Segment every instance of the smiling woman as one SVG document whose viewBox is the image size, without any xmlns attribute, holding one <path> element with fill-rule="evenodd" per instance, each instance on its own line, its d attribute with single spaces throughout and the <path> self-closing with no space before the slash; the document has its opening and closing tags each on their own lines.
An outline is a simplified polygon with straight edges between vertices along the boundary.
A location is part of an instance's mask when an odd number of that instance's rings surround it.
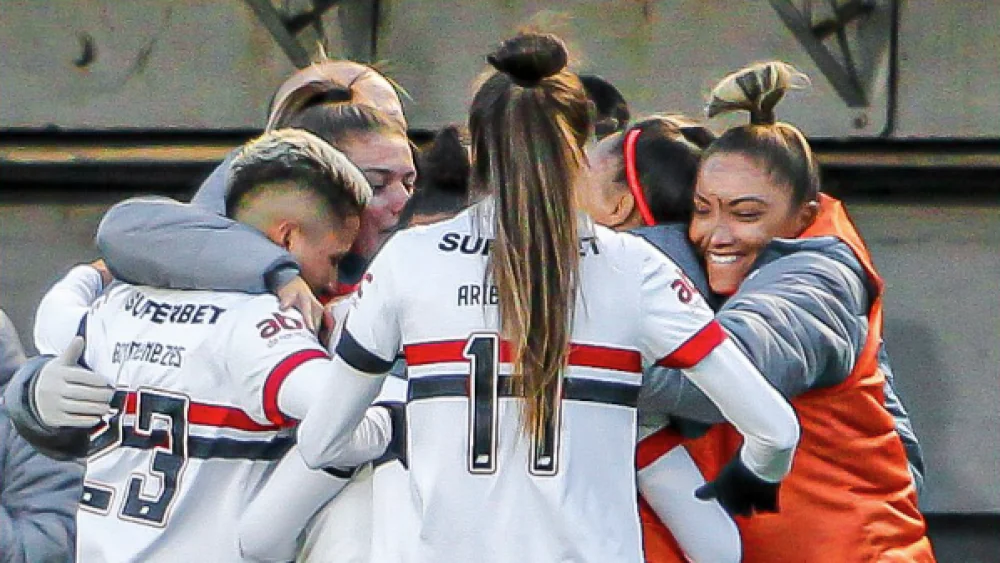
<svg viewBox="0 0 1000 563">
<path fill-rule="evenodd" d="M 694 198 L 695 204 L 690 230 L 690 237 L 705 258 L 711 288 L 716 294 L 733 295 L 747 275 L 762 250 L 775 238 L 795 238 L 807 228 L 815 218 L 817 207 L 816 194 L 801 199 L 784 184 L 776 183 L 772 172 L 762 168 L 754 158 L 737 152 L 731 153 L 717 150 L 706 159 L 698 174 Z"/>
<path fill-rule="evenodd" d="M 924 521 L 917 507 L 915 480 L 910 467 L 920 467 L 919 452 L 911 460 L 898 428 L 907 414 L 886 406 L 895 394 L 885 375 L 889 365 L 882 348 L 882 282 L 862 239 L 839 201 L 819 193 L 818 168 L 806 138 L 792 125 L 776 122 L 773 109 L 780 97 L 804 77 L 787 64 L 774 62 L 751 66 L 725 78 L 714 91 L 708 114 L 732 110 L 748 110 L 752 123 L 727 130 L 704 153 L 695 184 L 694 209 L 689 235 L 705 260 L 711 290 L 729 297 L 716 318 L 776 389 L 789 399 L 802 424 L 802 436 L 790 476 L 782 486 L 779 515 L 737 519 L 743 542 L 745 562 L 934 561 Z M 686 445 L 705 475 L 711 477 L 740 442 L 730 428 L 716 426 L 706 436 Z M 687 407 L 697 403 L 687 390 L 676 400 L 678 415 L 709 424 L 720 419 Z M 680 556 L 657 558 L 656 563 L 684 560 Z"/>
<path fill-rule="evenodd" d="M 689 235 L 705 258 L 711 286 L 716 293 L 727 295 L 734 293 L 765 246 L 774 238 L 796 238 L 815 220 L 820 183 L 818 165 L 803 134 L 791 124 L 775 122 L 774 107 L 787 89 L 804 81 L 805 77 L 790 66 L 782 63 L 759 65 L 759 71 L 737 73 L 722 81 L 713 92 L 708 116 L 736 109 L 749 110 L 752 124 L 728 130 L 705 151 L 695 186 L 695 205 Z"/>
</svg>

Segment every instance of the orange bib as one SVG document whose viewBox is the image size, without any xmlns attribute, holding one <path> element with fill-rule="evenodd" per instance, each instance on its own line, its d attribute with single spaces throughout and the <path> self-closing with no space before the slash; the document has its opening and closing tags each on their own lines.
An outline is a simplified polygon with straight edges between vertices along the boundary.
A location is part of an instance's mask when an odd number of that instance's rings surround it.
<svg viewBox="0 0 1000 563">
<path fill-rule="evenodd" d="M 799 238 L 834 236 L 849 246 L 860 261 L 877 292 L 870 309 L 868 336 L 850 376 L 838 386 L 811 390 L 791 400 L 802 426 L 801 438 L 792 469 L 781 488 L 780 513 L 736 519 L 742 538 L 745 563 L 779 563 L 784 562 L 843 563 L 883 561 L 934 562 L 923 518 L 917 508 L 916 492 L 902 442 L 896 432 L 894 419 L 884 406 L 885 377 L 878 367 L 877 357 L 882 335 L 882 281 L 874 267 L 867 248 L 839 200 L 821 194 L 818 218 Z M 716 426 L 700 439 L 684 442 L 707 479 L 713 479 L 739 447 L 743 439 L 729 424 Z M 647 562 L 686 562 L 667 530 L 642 503 Z"/>
</svg>

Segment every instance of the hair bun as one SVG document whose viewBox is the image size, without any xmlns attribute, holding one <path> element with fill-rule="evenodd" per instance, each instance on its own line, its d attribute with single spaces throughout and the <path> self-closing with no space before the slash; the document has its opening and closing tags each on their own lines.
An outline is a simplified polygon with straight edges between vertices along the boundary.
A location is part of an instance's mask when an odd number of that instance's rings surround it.
<svg viewBox="0 0 1000 563">
<path fill-rule="evenodd" d="M 499 71 L 508 75 L 521 86 L 532 87 L 545 78 L 555 75 L 564 69 L 568 63 L 568 52 L 562 40 L 555 35 L 549 34 L 524 33 L 505 41 L 492 53 L 486 57 L 487 61 Z"/>
<path fill-rule="evenodd" d="M 712 90 L 706 112 L 708 118 L 728 112 L 744 110 L 750 112 L 750 124 L 765 125 L 776 123 L 774 108 L 788 89 L 799 89 L 807 87 L 810 83 L 808 77 L 789 64 L 777 61 L 753 64 L 725 77 Z"/>
<path fill-rule="evenodd" d="M 431 186 L 440 191 L 466 195 L 468 191 L 469 178 L 471 171 L 471 165 L 467 151 L 462 142 L 462 134 L 457 125 L 449 125 L 439 131 L 435 137 L 432 146 L 421 155 L 422 164 L 418 178 L 418 182 Z"/>
</svg>

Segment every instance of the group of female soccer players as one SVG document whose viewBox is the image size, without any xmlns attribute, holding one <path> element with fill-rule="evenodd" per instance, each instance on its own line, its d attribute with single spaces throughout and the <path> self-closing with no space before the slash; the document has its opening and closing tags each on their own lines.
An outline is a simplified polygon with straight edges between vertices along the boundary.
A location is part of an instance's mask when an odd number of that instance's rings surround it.
<svg viewBox="0 0 1000 563">
<path fill-rule="evenodd" d="M 390 82 L 371 68 L 343 61 L 322 63 L 296 73 L 276 94 L 267 128 L 304 128 L 342 151 L 366 175 L 375 195 L 363 214 L 354 257 L 338 264 L 340 277 L 316 297 L 296 275 L 300 269 L 279 246 L 262 244 L 225 217 L 226 163 L 209 178 L 189 207 L 174 206 L 166 219 L 155 202 L 138 200 L 116 206 L 102 224 L 98 243 L 114 274 L 130 282 L 179 288 L 273 292 L 315 324 L 338 324 L 331 347 L 343 361 L 321 392 L 331 405 L 300 422 L 297 447 L 249 504 L 240 535 L 247 557 L 271 559 L 405 561 L 738 561 L 763 562 L 934 561 L 916 496 L 923 463 L 896 394 L 882 340 L 883 282 L 841 202 L 820 193 L 819 167 L 802 132 L 775 119 L 775 105 L 803 76 L 783 63 L 757 64 L 725 77 L 713 91 L 708 115 L 746 110 L 751 121 L 716 136 L 696 120 L 671 114 L 650 117 L 595 141 L 592 106 L 561 40 L 549 34 L 523 33 L 491 52 L 470 109 L 468 158 L 455 130 L 443 131 L 418 174 L 399 100 Z M 371 472 L 345 474 L 339 447 L 374 400 L 393 412 L 393 446 Z M 348 294 L 349 315 L 326 315 L 318 300 Z M 173 229 L 197 230 L 196 245 L 182 248 L 165 244 Z M 246 259 L 216 263 L 203 257 L 230 253 L 239 247 Z M 483 297 L 463 305 L 461 289 L 474 286 Z"/>
</svg>

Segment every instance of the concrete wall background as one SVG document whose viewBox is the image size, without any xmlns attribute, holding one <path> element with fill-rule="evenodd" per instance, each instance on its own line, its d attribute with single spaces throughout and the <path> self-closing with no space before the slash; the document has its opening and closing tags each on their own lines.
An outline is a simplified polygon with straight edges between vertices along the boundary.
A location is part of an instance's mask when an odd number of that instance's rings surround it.
<svg viewBox="0 0 1000 563">
<path fill-rule="evenodd" d="M 898 388 L 913 416 L 913 423 L 924 448 L 928 474 L 923 509 L 939 512 L 1000 512 L 1000 448 L 993 447 L 995 430 L 1000 424 L 1000 313 L 1000 301 L 996 298 L 1000 269 L 1000 206 L 982 206 L 963 204 L 923 205 L 857 204 L 848 206 L 872 251 L 875 262 L 887 283 L 885 302 L 885 341 L 894 365 Z"/>
<path fill-rule="evenodd" d="M 622 88 L 637 114 L 673 110 L 699 116 L 707 90 L 720 76 L 750 61 L 781 57 L 812 76 L 812 89 L 791 95 L 779 106 L 780 116 L 821 139 L 1000 140 L 1000 2 L 985 0 L 957 2 L 877 0 L 878 16 L 850 29 L 871 98 L 868 108 L 847 108 L 766 1 L 690 0 L 469 0 L 379 0 L 382 20 L 375 54 L 366 49 L 371 0 L 344 0 L 323 19 L 332 55 L 385 61 L 387 69 L 413 96 L 407 108 L 413 127 L 431 129 L 464 119 L 472 79 L 483 67 L 482 58 L 490 47 L 542 8 L 572 13 L 573 19 L 561 27 L 582 56 L 577 69 L 604 75 Z M 928 477 L 923 506 L 940 532 L 940 561 L 997 561 L 1000 508 L 1000 448 L 996 448 L 996 430 L 1000 424 L 1000 285 L 1000 204 L 989 196 L 957 204 L 943 199 L 964 190 L 963 183 L 940 183 L 941 198 L 926 193 L 918 200 L 853 198 L 849 206 L 887 282 L 886 340 L 895 365 L 898 388 L 910 409 L 927 458 Z M 241 0 L 74 0 L 70 2 L 4 1 L 0 29 L 0 135 L 6 132 L 241 131 L 260 128 L 271 92 L 293 68 L 264 27 Z M 64 189 L 0 186 L 0 305 L 10 314 L 30 348 L 33 311 L 48 286 L 74 264 L 97 258 L 91 239 L 103 210 L 128 194 L 70 186 Z M 898 7 L 898 51 L 893 60 L 884 37 L 892 7 Z M 85 40 L 96 48 L 92 62 L 78 66 Z M 275 4 L 302 10 L 309 0 L 274 0 Z M 813 0 L 816 10 L 826 10 L 827 2 Z"/>
<path fill-rule="evenodd" d="M 571 16 L 557 30 L 564 31 L 581 57 L 578 70 L 602 74 L 620 86 L 638 114 L 672 110 L 699 116 L 709 89 L 721 76 L 751 61 L 778 58 L 791 62 L 812 77 L 812 89 L 791 95 L 779 107 L 779 116 L 796 124 L 814 138 L 1000 139 L 1000 3 L 990 0 L 958 2 L 924 2 L 913 0 L 877 0 L 873 15 L 848 27 L 849 42 L 870 99 L 867 107 L 848 109 L 767 1 L 687 0 L 520 0 L 505 1 L 381 0 L 376 54 L 364 40 L 373 30 L 370 15 L 372 0 L 345 0 L 322 19 L 332 55 L 384 61 L 390 73 L 414 95 L 408 110 L 414 127 L 436 129 L 445 123 L 464 120 L 472 80 L 481 69 L 488 49 L 543 9 Z M 7 0 L 0 24 L 2 95 L 0 99 L 0 130 L 11 128 L 37 130 L 243 130 L 262 127 L 267 99 L 293 67 L 265 28 L 242 0 L 165 0 L 44 2 Z M 889 50 L 894 8 L 898 6 L 897 95 L 890 88 L 893 59 Z M 796 6 L 811 5 L 817 20 L 831 13 L 827 1 L 796 0 Z M 310 6 L 307 0 L 282 0 L 294 14 Z M 93 47 L 93 62 L 79 65 L 87 37 Z M 313 54 L 315 34 L 301 36 Z M 834 38 L 824 43 L 840 58 Z"/>
</svg>

